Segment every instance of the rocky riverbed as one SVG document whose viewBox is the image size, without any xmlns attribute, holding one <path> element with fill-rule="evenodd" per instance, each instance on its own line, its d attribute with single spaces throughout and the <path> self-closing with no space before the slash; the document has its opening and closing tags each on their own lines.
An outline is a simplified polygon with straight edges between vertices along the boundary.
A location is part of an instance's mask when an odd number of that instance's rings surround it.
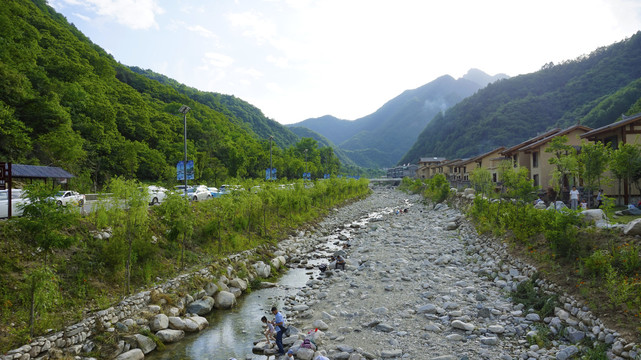
<svg viewBox="0 0 641 360">
<path fill-rule="evenodd" d="M 335 270 L 328 274 L 315 275 L 299 293 L 286 299 L 286 314 L 291 325 L 299 331 L 285 340 L 299 359 L 311 359 L 322 353 L 332 359 L 369 359 L 392 358 L 421 359 L 562 359 L 579 358 L 587 349 L 586 345 L 599 341 L 609 346 L 609 359 L 633 359 L 638 357 L 636 346 L 619 337 L 617 333 L 607 329 L 580 302 L 561 294 L 561 303 L 554 311 L 554 315 L 544 318 L 510 301 L 510 291 L 515 290 L 519 282 L 529 279 L 536 269 L 509 256 L 503 244 L 496 240 L 479 237 L 460 212 L 445 205 L 429 206 L 421 204 L 422 198 L 393 190 L 379 188 L 369 198 L 338 210 L 321 223 L 317 234 L 302 234 L 279 244 L 279 248 L 289 259 L 289 265 L 310 268 L 319 263 L 318 252 L 333 237 L 338 236 L 351 245 L 346 251 L 348 264 L 345 271 Z M 316 351 L 299 348 L 302 338 L 311 331 L 318 347 Z M 373 212 L 385 208 L 379 215 L 366 222 L 357 222 Z M 537 284 L 544 289 L 556 292 L 555 286 L 539 280 Z M 316 243 L 320 248 L 312 249 L 308 236 L 316 237 Z M 552 340 L 541 345 L 539 333 Z M 265 349 L 264 343 L 257 343 L 255 350 Z M 396 214 L 395 209 L 406 209 L 406 213 Z"/>
</svg>

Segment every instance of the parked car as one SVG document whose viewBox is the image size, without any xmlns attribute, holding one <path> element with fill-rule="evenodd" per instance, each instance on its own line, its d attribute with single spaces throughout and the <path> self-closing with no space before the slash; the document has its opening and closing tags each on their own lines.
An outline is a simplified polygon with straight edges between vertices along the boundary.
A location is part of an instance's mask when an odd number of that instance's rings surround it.
<svg viewBox="0 0 641 360">
<path fill-rule="evenodd" d="M 197 186 L 199 187 L 189 189 L 187 194 L 189 199 L 195 201 L 200 201 L 212 198 L 211 192 L 209 190 L 206 186 Z"/>
<path fill-rule="evenodd" d="M 221 192 L 215 187 L 208 187 L 208 189 L 210 192 L 213 198 L 216 198 L 221 196 Z"/>
<path fill-rule="evenodd" d="M 152 185 L 147 187 L 147 190 L 149 194 L 149 204 L 152 205 L 158 204 L 162 202 L 166 197 L 166 195 L 167 189 L 160 187 Z"/>
<path fill-rule="evenodd" d="M 21 216 L 23 211 L 23 205 L 27 203 L 28 199 L 22 197 L 22 190 L 18 189 L 12 189 L 12 203 L 11 201 L 12 216 Z M 0 218 L 8 218 L 8 190 L 0 190 Z"/>
<path fill-rule="evenodd" d="M 57 205 L 62 206 L 66 206 L 70 204 L 77 206 L 83 206 L 85 202 L 85 195 L 79 193 L 75 191 L 68 190 L 66 191 L 60 191 L 55 195 L 53 199 Z"/>
</svg>

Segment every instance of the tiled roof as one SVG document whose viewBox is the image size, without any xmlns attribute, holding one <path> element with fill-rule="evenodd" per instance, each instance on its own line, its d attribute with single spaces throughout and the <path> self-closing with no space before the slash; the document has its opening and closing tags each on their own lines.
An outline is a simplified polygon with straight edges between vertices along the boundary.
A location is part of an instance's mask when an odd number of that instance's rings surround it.
<svg viewBox="0 0 641 360">
<path fill-rule="evenodd" d="M 605 132 L 610 131 L 637 121 L 641 120 L 641 113 L 640 113 L 629 116 L 622 115 L 622 120 L 615 122 L 610 124 L 587 132 L 580 137 L 582 138 L 586 138 Z"/>
</svg>

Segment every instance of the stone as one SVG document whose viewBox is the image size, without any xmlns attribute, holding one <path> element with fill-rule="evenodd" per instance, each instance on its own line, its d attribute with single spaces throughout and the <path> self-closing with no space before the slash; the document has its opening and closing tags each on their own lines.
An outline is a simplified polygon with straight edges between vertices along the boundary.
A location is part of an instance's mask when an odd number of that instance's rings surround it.
<svg viewBox="0 0 641 360">
<path fill-rule="evenodd" d="M 152 318 L 149 324 L 150 329 L 155 332 L 160 330 L 167 329 L 169 324 L 168 317 L 164 314 L 158 314 Z"/>
<path fill-rule="evenodd" d="M 493 333 L 500 334 L 504 333 L 505 331 L 504 327 L 502 325 L 498 325 L 498 324 L 496 325 L 490 325 L 488 328 L 489 331 Z"/>
<path fill-rule="evenodd" d="M 157 345 L 152 339 L 144 335 L 140 334 L 136 334 L 132 336 L 134 336 L 137 343 L 137 346 L 145 355 L 149 353 L 155 349 Z"/>
<path fill-rule="evenodd" d="M 576 346 L 572 345 L 571 345 L 560 350 L 556 355 L 556 360 L 564 360 L 568 359 L 579 352 L 578 348 Z"/>
<path fill-rule="evenodd" d="M 397 358 L 402 356 L 403 355 L 402 350 L 398 349 L 394 349 L 392 350 L 382 350 L 381 353 L 381 358 Z"/>
<path fill-rule="evenodd" d="M 485 337 L 481 336 L 480 339 L 481 343 L 487 345 L 494 345 L 498 344 L 498 338 L 496 337 Z"/>
<path fill-rule="evenodd" d="M 188 313 L 203 315 L 208 314 L 213 308 L 215 304 L 215 299 L 209 296 L 206 296 L 201 299 L 194 301 L 187 306 L 186 311 Z M 220 294 L 216 294 L 217 297 Z"/>
<path fill-rule="evenodd" d="M 247 283 L 243 280 L 239 278 L 235 278 L 231 280 L 230 279 L 229 285 L 233 287 L 239 288 L 242 292 L 243 291 L 247 290 Z"/>
<path fill-rule="evenodd" d="M 116 357 L 115 360 L 141 360 L 145 358 L 143 351 L 140 349 L 134 349 L 123 353 Z"/>
<path fill-rule="evenodd" d="M 635 219 L 630 222 L 625 226 L 623 231 L 625 235 L 633 236 L 637 235 L 641 235 L 641 218 L 637 218 L 639 219 Z"/>
<path fill-rule="evenodd" d="M 212 282 L 208 282 L 205 286 L 204 289 L 206 296 L 212 297 L 217 293 L 219 289 L 217 285 L 216 284 Z"/>
<path fill-rule="evenodd" d="M 169 327 L 170 329 L 179 330 L 186 330 L 186 326 L 185 322 L 182 318 L 171 316 L 173 317 L 168 317 L 169 323 Z"/>
<path fill-rule="evenodd" d="M 181 330 L 180 330 L 164 329 L 166 330 L 161 330 L 157 332 L 156 331 L 156 336 L 164 343 L 171 343 L 179 341 L 184 337 L 185 332 Z"/>
<path fill-rule="evenodd" d="M 222 291 L 217 294 L 216 293 L 215 302 L 215 307 L 218 309 L 229 309 L 233 307 L 236 303 L 236 297 L 233 293 L 226 291 Z M 200 315 L 204 315 L 202 314 L 197 314 Z"/>
<path fill-rule="evenodd" d="M 453 320 L 451 324 L 452 327 L 455 328 L 467 331 L 471 331 L 475 328 L 474 324 L 468 323 L 463 322 L 459 320 Z"/>
<path fill-rule="evenodd" d="M 197 330 L 202 330 L 208 326 L 209 324 L 207 319 L 203 317 L 199 316 L 193 316 L 188 319 L 186 319 L 186 321 L 188 320 L 194 322 L 197 326 Z"/>
<path fill-rule="evenodd" d="M 312 327 L 324 331 L 329 329 L 329 326 L 322 320 L 316 320 L 312 323 Z"/>
</svg>

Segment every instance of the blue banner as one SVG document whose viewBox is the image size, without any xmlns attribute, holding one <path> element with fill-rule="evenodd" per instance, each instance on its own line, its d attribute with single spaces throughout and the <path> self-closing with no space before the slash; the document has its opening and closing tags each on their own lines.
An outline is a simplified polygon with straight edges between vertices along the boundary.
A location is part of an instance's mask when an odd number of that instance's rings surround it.
<svg viewBox="0 0 641 360">
<path fill-rule="evenodd" d="M 272 168 L 271 171 L 271 175 L 270 172 L 270 168 L 266 169 L 266 180 L 277 180 L 277 170 L 276 168 Z"/>
<path fill-rule="evenodd" d="M 194 165 L 193 160 L 188 160 L 186 166 L 187 176 L 187 180 L 194 180 Z M 184 162 L 180 160 L 177 164 L 177 180 L 183 180 L 185 179 L 184 172 Z"/>
</svg>

